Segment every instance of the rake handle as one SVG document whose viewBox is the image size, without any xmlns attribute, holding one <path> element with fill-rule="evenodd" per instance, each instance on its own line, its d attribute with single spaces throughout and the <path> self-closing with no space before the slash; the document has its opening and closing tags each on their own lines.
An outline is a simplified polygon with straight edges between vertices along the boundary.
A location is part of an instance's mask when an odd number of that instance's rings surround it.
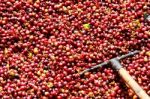
<svg viewBox="0 0 150 99">
<path fill-rule="evenodd" d="M 120 68 L 118 71 L 118 72 L 122 78 L 123 78 L 127 85 L 129 85 L 130 88 L 135 92 L 137 96 L 139 96 L 140 99 L 150 99 L 150 98 L 146 93 L 138 84 L 129 74 L 124 68 Z"/>
</svg>

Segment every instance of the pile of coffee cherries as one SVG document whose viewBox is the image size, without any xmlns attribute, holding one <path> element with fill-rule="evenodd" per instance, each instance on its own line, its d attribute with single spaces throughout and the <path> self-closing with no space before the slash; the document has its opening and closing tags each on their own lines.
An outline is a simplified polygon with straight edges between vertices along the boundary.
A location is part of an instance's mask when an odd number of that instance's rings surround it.
<svg viewBox="0 0 150 99">
<path fill-rule="evenodd" d="M 86 69 L 101 63 L 112 58 L 125 54 L 131 51 L 138 50 L 141 52 L 133 57 L 127 58 L 121 61 L 122 66 L 127 69 L 132 76 L 146 92 L 150 96 L 150 21 L 150 4 L 149 0 L 0 0 L 0 98 L 3 99 L 90 99 L 131 99 L 129 98 L 137 99 L 137 97 L 131 89 L 126 86 L 115 70 L 109 64 L 103 67 L 93 71 L 85 73 L 83 77 L 80 77 L 79 73 Z"/>
</svg>

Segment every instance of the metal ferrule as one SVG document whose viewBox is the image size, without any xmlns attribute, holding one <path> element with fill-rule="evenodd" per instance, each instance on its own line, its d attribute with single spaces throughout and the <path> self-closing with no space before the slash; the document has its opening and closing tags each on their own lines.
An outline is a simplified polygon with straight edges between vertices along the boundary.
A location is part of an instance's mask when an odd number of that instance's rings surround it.
<svg viewBox="0 0 150 99">
<path fill-rule="evenodd" d="M 110 62 L 112 65 L 112 67 L 116 70 L 120 70 L 118 69 L 122 68 L 122 66 L 119 61 L 118 59 L 114 58 L 115 59 L 111 59 Z"/>
</svg>

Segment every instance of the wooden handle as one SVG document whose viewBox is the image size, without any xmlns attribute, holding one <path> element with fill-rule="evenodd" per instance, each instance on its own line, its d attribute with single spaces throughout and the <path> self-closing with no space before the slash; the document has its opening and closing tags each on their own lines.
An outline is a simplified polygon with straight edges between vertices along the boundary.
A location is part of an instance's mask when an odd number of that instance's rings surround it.
<svg viewBox="0 0 150 99">
<path fill-rule="evenodd" d="M 124 68 L 120 68 L 122 69 L 118 69 L 120 70 L 118 71 L 121 77 L 125 80 L 126 84 L 128 84 L 131 89 L 135 92 L 137 96 L 139 96 L 140 99 L 150 99 L 150 98 L 146 93 L 138 84 L 129 74 Z"/>
</svg>

